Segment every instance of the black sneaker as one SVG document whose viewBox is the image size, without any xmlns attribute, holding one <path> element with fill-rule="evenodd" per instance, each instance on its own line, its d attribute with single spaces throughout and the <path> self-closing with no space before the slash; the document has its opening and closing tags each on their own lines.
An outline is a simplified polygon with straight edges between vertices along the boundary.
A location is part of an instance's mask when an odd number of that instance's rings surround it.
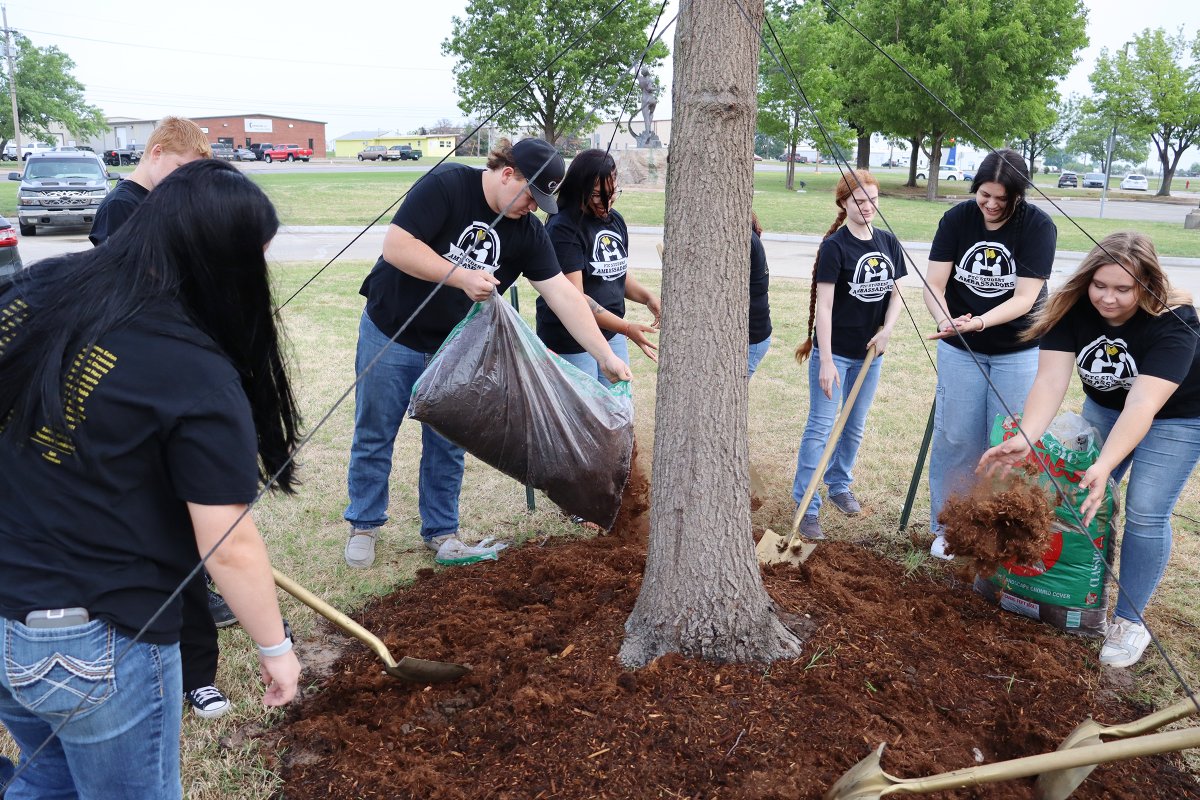
<svg viewBox="0 0 1200 800">
<path fill-rule="evenodd" d="M 231 708 L 231 703 L 223 693 L 213 685 L 209 685 L 185 692 L 185 698 L 191 706 L 194 713 L 201 718 L 210 719 L 218 718 L 228 712 Z"/>
<path fill-rule="evenodd" d="M 227 627 L 237 624 L 237 618 L 226 603 L 221 595 L 208 588 L 208 607 L 215 624 L 218 629 Z"/>
</svg>

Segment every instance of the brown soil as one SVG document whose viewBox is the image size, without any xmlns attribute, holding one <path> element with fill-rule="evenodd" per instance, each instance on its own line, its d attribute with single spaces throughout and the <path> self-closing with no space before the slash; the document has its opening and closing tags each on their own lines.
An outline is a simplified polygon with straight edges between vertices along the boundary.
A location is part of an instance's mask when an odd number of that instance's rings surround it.
<svg viewBox="0 0 1200 800">
<path fill-rule="evenodd" d="M 293 709 L 284 723 L 269 733 L 288 800 L 316 798 L 496 798 L 818 798 L 847 770 L 882 742 L 889 744 L 882 765 L 892 775 L 911 778 L 1052 750 L 1089 713 L 1106 723 L 1131 720 L 1150 711 L 1117 699 L 1095 667 L 1093 645 L 988 605 L 957 580 L 905 575 L 895 563 L 859 545 L 825 542 L 805 565 L 765 568 L 764 582 L 782 612 L 799 615 L 809 637 L 803 659 L 766 665 L 715 665 L 668 655 L 639 672 L 623 670 L 616 656 L 644 567 L 646 518 L 630 502 L 611 535 L 505 550 L 499 561 L 422 573 L 412 587 L 371 603 L 357 618 L 386 642 L 393 653 L 471 664 L 474 670 L 458 682 L 430 687 L 408 685 L 381 673 L 379 661 L 362 646 L 351 646 L 317 693 Z M 1100 767 L 1073 797 L 1140 800 L 1200 798 L 1200 786 L 1173 754 Z M 1023 780 L 938 796 L 995 800 L 1032 797 L 1032 782 Z M 635 475 L 630 494 L 644 509 L 646 481 Z"/>
<path fill-rule="evenodd" d="M 1036 483 L 1036 468 L 1034 476 L 1025 472 L 1015 471 L 984 477 L 966 494 L 953 495 L 944 502 L 939 518 L 944 530 L 949 552 L 959 556 L 974 559 L 976 569 L 985 576 L 993 574 L 1004 563 L 1031 564 L 1041 559 L 1051 539 L 1054 514 L 1052 499 Z"/>
</svg>

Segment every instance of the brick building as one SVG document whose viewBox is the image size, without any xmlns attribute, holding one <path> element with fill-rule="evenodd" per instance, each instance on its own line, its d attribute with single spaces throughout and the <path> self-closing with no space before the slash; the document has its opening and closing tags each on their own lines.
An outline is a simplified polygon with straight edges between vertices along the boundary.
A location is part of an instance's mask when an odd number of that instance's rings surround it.
<svg viewBox="0 0 1200 800">
<path fill-rule="evenodd" d="M 261 115 L 233 115 L 210 117 L 189 117 L 203 129 L 212 143 L 224 142 L 237 147 L 259 142 L 275 144 L 295 144 L 312 148 L 316 157 L 321 158 L 326 155 L 327 145 L 324 122 L 259 114 Z M 124 117 L 110 117 L 107 121 L 110 130 L 85 142 L 97 150 L 144 144 L 160 119 L 140 120 Z"/>
</svg>

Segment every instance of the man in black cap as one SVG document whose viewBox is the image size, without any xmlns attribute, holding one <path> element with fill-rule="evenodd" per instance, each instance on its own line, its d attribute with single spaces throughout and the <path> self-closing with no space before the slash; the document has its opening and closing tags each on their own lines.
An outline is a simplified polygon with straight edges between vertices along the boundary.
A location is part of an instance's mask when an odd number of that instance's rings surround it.
<svg viewBox="0 0 1200 800">
<path fill-rule="evenodd" d="M 351 567 L 366 568 L 373 565 L 378 528 L 387 521 L 388 487 L 394 441 L 414 385 L 440 345 L 476 301 L 505 290 L 523 273 L 575 338 L 594 357 L 611 381 L 630 379 L 629 367 L 610 349 L 585 298 L 561 272 L 551 242 L 533 211 L 558 212 L 554 195 L 565 174 L 565 162 L 550 143 L 533 137 L 513 145 L 502 139 L 489 155 L 485 171 L 450 162 L 435 167 L 412 189 L 386 231 L 382 255 L 359 290 L 367 299 L 360 326 L 355 370 L 362 376 L 356 388 L 355 430 L 348 473 L 349 504 L 344 515 L 351 528 L 344 559 Z M 418 498 L 423 541 L 434 552 L 458 534 L 458 500 L 464 470 L 464 451 L 423 424 Z M 433 292 L 432 297 L 392 344 L 389 340 Z M 435 294 L 434 288 L 454 263 L 459 267 Z M 364 376 L 364 370 L 382 350 L 384 354 Z"/>
</svg>

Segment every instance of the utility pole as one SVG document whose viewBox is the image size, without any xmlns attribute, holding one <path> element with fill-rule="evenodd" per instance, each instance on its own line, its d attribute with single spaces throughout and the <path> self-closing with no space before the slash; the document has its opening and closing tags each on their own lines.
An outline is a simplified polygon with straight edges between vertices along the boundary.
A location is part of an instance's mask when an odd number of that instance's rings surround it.
<svg viewBox="0 0 1200 800">
<path fill-rule="evenodd" d="M 18 112 L 13 50 L 13 40 L 8 26 L 6 6 L 0 6 L 4 24 L 5 48 L 7 59 L 9 90 L 14 131 L 14 141 L 16 161 L 21 162 L 22 147 Z"/>
<path fill-rule="evenodd" d="M 1104 215 L 1106 199 L 1110 177 L 1112 169 L 1112 156 L 1118 131 L 1117 130 L 1117 121 L 1114 114 L 1114 124 L 1108 142 L 1104 174 L 1105 178 L 1100 200 L 1099 213 L 1099 218 L 1103 219 Z M 1121 61 L 1123 68 L 1127 62 L 1129 45 L 1133 42 L 1126 42 L 1123 48 Z"/>
</svg>

